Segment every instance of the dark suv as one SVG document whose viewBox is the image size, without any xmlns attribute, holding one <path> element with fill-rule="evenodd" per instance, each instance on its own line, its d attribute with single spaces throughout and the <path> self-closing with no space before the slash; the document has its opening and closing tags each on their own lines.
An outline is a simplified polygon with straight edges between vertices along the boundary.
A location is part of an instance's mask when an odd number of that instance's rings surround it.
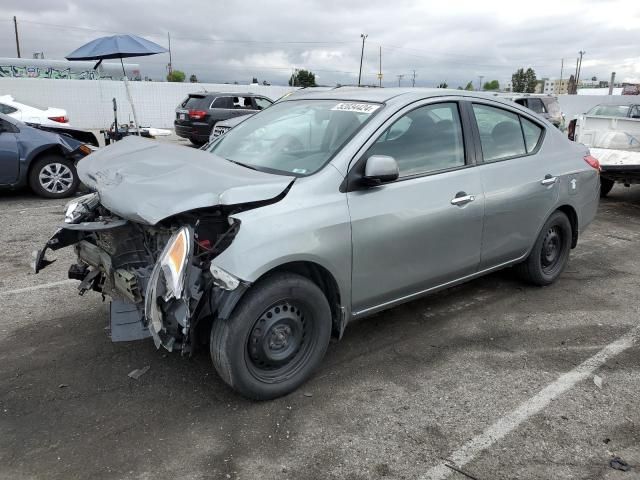
<svg viewBox="0 0 640 480">
<path fill-rule="evenodd" d="M 263 96 L 247 93 L 201 92 L 190 94 L 176 109 L 176 117 L 174 123 L 175 132 L 179 137 L 187 138 L 196 145 L 207 143 L 214 126 L 218 121 L 249 114 L 253 114 L 271 105 L 273 101 Z"/>
</svg>

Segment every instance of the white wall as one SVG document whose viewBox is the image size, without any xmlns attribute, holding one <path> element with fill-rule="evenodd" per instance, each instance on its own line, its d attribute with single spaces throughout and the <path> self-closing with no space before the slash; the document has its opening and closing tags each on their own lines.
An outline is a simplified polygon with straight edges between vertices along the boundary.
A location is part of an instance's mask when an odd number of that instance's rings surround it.
<svg viewBox="0 0 640 480">
<path fill-rule="evenodd" d="M 79 128 L 92 129 L 108 128 L 113 121 L 112 98 L 117 98 L 119 123 L 125 123 L 133 119 L 125 91 L 124 82 L 105 80 L 59 80 L 28 78 L 0 78 L 0 95 L 11 94 L 17 101 L 27 104 L 31 103 L 42 106 L 63 108 L 67 110 L 71 124 Z M 213 91 L 242 92 L 258 93 L 274 100 L 291 91 L 292 87 L 233 85 L 222 84 L 151 82 L 129 82 L 139 121 L 142 126 L 152 126 L 158 128 L 172 128 L 177 105 L 190 93 L 204 90 Z"/>
<path fill-rule="evenodd" d="M 560 95 L 557 97 L 562 111 L 565 115 L 567 123 L 577 115 L 585 113 L 594 106 L 600 104 L 635 104 L 640 103 L 640 96 L 630 95 Z"/>
<path fill-rule="evenodd" d="M 113 120 L 112 97 L 116 97 L 118 104 L 118 117 L 121 124 L 129 121 L 132 117 L 123 82 L 106 80 L 58 80 L 27 78 L 0 78 L 0 95 L 10 94 L 23 103 L 62 108 L 66 109 L 72 124 L 80 128 L 93 129 L 107 128 Z M 204 90 L 213 91 L 246 92 L 258 93 L 275 100 L 293 89 L 291 87 L 275 86 L 256 86 L 220 84 L 152 82 L 129 82 L 141 125 L 172 129 L 176 106 L 190 93 Z M 605 95 L 559 95 L 558 99 L 567 121 L 601 103 L 618 103 L 623 104 L 640 103 L 639 96 Z"/>
</svg>

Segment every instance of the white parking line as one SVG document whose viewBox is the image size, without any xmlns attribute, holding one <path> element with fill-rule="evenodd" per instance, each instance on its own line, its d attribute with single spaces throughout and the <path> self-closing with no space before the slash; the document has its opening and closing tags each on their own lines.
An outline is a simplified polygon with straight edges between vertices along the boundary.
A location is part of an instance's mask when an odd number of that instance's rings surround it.
<svg viewBox="0 0 640 480">
<path fill-rule="evenodd" d="M 54 287 L 73 283 L 77 283 L 77 280 L 69 279 L 65 280 L 54 282 L 33 286 L 16 289 L 12 290 L 4 291 L 0 291 L 0 296 L 24 293 L 50 288 Z"/>
<path fill-rule="evenodd" d="M 473 460 L 482 452 L 503 438 L 530 417 L 539 413 L 553 400 L 580 382 L 586 379 L 596 370 L 609 360 L 630 348 L 640 340 L 640 326 L 634 328 L 614 342 L 608 345 L 574 369 L 562 375 L 554 382 L 492 425 L 479 435 L 472 439 L 450 455 L 447 459 L 429 470 L 419 478 L 423 480 L 443 480 L 455 473 L 447 464 L 462 468 Z"/>
</svg>

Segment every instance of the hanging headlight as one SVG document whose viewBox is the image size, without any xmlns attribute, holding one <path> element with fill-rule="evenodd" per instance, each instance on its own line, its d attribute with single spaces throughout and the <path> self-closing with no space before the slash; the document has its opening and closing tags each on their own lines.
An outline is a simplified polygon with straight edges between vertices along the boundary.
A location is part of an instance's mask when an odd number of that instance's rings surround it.
<svg viewBox="0 0 640 480">
<path fill-rule="evenodd" d="M 183 227 L 175 232 L 167 244 L 160 258 L 160 265 L 166 281 L 167 298 L 172 297 L 177 299 L 181 298 L 183 292 L 186 269 L 190 255 L 193 241 L 191 230 L 187 227 Z"/>
<path fill-rule="evenodd" d="M 91 193 L 77 198 L 67 203 L 65 210 L 65 222 L 70 224 L 79 222 L 87 214 L 94 210 L 99 205 L 99 197 L 97 193 Z"/>
</svg>

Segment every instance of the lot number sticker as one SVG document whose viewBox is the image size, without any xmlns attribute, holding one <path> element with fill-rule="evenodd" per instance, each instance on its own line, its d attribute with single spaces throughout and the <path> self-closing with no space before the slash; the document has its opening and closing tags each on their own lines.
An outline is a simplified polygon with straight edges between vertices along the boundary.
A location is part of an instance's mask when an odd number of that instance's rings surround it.
<svg viewBox="0 0 640 480">
<path fill-rule="evenodd" d="M 364 103 L 360 103 L 344 102 L 336 105 L 330 110 L 339 111 L 344 111 L 360 113 L 370 114 L 377 110 L 381 106 L 379 105 Z"/>
</svg>

